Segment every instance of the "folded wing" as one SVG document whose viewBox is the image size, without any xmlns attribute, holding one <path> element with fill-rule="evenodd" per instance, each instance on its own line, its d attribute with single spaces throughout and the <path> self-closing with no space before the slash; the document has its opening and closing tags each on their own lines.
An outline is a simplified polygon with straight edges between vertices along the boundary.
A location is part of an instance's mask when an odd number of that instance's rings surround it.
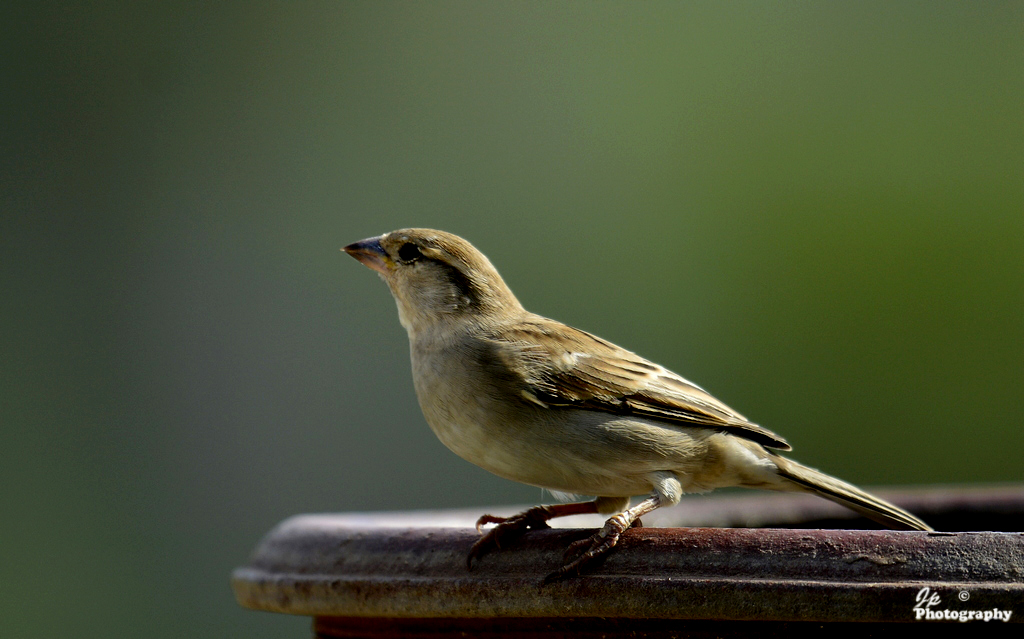
<svg viewBox="0 0 1024 639">
<path fill-rule="evenodd" d="M 534 317 L 511 328 L 490 336 L 497 356 L 506 360 L 506 367 L 520 379 L 523 396 L 538 404 L 551 407 L 567 406 L 624 414 L 724 431 L 776 449 L 790 450 L 788 443 L 778 435 L 749 421 L 696 385 L 664 368 L 591 334 L 539 316 Z"/>
</svg>

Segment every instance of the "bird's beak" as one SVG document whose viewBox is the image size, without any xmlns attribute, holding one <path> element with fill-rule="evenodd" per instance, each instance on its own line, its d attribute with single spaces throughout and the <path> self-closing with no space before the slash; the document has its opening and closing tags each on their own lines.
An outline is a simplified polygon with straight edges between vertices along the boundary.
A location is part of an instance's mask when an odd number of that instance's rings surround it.
<svg viewBox="0 0 1024 639">
<path fill-rule="evenodd" d="M 374 237 L 351 244 L 341 249 L 368 267 L 386 276 L 394 264 L 383 249 L 380 243 L 380 237 Z"/>
</svg>

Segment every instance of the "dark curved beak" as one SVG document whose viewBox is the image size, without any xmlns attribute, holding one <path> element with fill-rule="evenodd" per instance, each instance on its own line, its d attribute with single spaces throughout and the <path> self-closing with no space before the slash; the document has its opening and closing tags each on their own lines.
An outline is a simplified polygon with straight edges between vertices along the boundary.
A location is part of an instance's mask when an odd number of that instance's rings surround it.
<svg viewBox="0 0 1024 639">
<path fill-rule="evenodd" d="M 342 250 L 368 267 L 384 275 L 388 274 L 389 269 L 393 267 L 393 262 L 383 249 L 380 243 L 380 237 L 373 237 L 345 246 Z"/>
</svg>

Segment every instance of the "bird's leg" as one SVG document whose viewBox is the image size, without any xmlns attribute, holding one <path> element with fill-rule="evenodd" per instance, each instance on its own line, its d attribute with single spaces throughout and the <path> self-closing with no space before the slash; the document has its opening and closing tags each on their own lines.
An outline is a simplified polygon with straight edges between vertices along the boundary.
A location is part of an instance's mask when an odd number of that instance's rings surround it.
<svg viewBox="0 0 1024 639">
<path fill-rule="evenodd" d="M 523 512 L 507 518 L 485 515 L 481 516 L 476 523 L 477 531 L 482 533 L 481 529 L 483 525 L 491 523 L 498 524 L 481 537 L 472 547 L 467 558 L 467 566 L 471 568 L 473 559 L 481 557 L 494 549 L 499 549 L 525 533 L 529 529 L 538 529 L 549 528 L 547 521 L 553 518 L 579 514 L 590 514 L 598 512 L 597 501 L 591 501 L 533 507 Z"/>
<path fill-rule="evenodd" d="M 545 584 L 581 574 L 584 569 L 605 555 L 614 548 L 623 532 L 639 522 L 639 517 L 660 507 L 664 500 L 656 493 L 631 508 L 608 519 L 602 529 L 592 536 L 572 543 L 566 550 L 565 557 L 567 563 L 544 579 Z M 582 549 L 589 546 L 586 550 L 579 554 Z M 568 561 L 575 556 L 574 560 Z"/>
</svg>

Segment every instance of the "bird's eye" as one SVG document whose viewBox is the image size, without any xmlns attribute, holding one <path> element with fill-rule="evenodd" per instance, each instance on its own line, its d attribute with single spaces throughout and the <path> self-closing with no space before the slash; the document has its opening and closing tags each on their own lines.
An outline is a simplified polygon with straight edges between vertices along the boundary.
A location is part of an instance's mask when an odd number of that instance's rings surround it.
<svg viewBox="0 0 1024 639">
<path fill-rule="evenodd" d="M 398 255 L 399 259 L 405 262 L 411 262 L 423 256 L 422 254 L 415 244 L 407 242 L 400 247 L 398 251 Z"/>
</svg>

